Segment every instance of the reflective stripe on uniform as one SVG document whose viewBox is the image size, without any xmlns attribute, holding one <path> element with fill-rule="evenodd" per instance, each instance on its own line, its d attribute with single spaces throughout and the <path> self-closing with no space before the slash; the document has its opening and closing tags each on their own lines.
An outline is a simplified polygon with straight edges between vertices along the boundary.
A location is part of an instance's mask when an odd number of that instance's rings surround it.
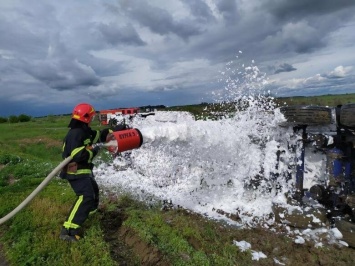
<svg viewBox="0 0 355 266">
<path fill-rule="evenodd" d="M 98 130 L 96 130 L 96 135 L 94 139 L 93 138 L 93 143 L 97 143 L 97 142 L 99 139 L 100 135 L 100 131 Z"/>
<path fill-rule="evenodd" d="M 94 155 L 92 151 L 93 150 L 87 149 L 87 151 L 88 151 L 90 155 L 88 161 L 88 163 L 91 163 L 93 159 Z"/>
<path fill-rule="evenodd" d="M 78 148 L 77 148 L 73 150 L 72 149 L 71 156 L 72 157 L 74 158 L 75 155 L 85 148 L 85 146 L 83 146 Z"/>
<path fill-rule="evenodd" d="M 92 170 L 90 169 L 80 169 L 75 172 L 68 172 L 66 173 L 72 175 L 87 174 L 91 174 L 92 172 Z"/>
<path fill-rule="evenodd" d="M 67 221 L 65 222 L 64 222 L 63 226 L 68 229 L 70 228 L 75 229 L 79 228 L 80 226 L 76 224 L 72 223 L 72 221 L 77 211 L 83 200 L 83 195 L 80 195 L 77 200 L 71 212 Z"/>
<path fill-rule="evenodd" d="M 72 223 L 68 222 L 64 222 L 63 227 L 67 229 L 76 229 L 80 228 L 80 225 L 79 225 Z"/>
</svg>

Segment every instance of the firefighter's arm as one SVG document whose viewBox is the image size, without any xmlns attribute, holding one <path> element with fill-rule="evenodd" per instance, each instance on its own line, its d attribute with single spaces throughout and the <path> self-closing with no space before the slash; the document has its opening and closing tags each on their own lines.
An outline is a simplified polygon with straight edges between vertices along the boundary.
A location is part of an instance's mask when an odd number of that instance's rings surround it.
<svg viewBox="0 0 355 266">
<path fill-rule="evenodd" d="M 79 163 L 87 163 L 91 161 L 94 155 L 93 152 L 86 148 L 90 145 L 90 141 L 89 139 L 86 141 L 82 139 L 82 136 L 78 135 L 74 135 L 66 141 L 66 146 L 65 148 L 73 159 L 72 161 Z"/>
<path fill-rule="evenodd" d="M 71 156 L 75 162 L 80 163 L 80 162 L 84 163 L 91 162 L 92 158 L 96 155 L 93 150 L 88 148 L 90 146 L 80 146 L 80 147 L 73 149 L 71 153 Z"/>
</svg>

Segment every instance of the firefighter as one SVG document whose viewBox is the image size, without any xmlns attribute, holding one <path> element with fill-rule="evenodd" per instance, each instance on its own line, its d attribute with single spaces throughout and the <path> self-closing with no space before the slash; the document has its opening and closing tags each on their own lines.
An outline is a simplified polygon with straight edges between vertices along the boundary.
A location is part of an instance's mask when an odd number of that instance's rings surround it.
<svg viewBox="0 0 355 266">
<path fill-rule="evenodd" d="M 82 225 L 89 215 L 97 210 L 99 202 L 99 187 L 93 176 L 93 165 L 92 161 L 99 151 L 99 145 L 92 149 L 92 145 L 99 142 L 105 142 L 110 129 L 105 129 L 101 131 L 91 129 L 90 124 L 96 113 L 93 107 L 87 103 L 79 103 L 73 110 L 71 119 L 68 127 L 70 128 L 63 141 L 62 154 L 63 159 L 69 156 L 73 158 L 69 164 L 61 170 L 60 177 L 67 180 L 76 194 L 77 198 L 69 213 L 67 218 L 64 223 L 60 233 L 60 239 L 71 241 L 77 241 L 80 239 L 79 230 Z"/>
</svg>

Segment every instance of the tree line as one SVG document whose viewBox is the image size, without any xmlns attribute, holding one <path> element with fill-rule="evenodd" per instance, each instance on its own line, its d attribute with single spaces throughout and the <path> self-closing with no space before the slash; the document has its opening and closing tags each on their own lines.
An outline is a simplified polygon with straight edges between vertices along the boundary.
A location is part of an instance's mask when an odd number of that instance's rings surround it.
<svg viewBox="0 0 355 266">
<path fill-rule="evenodd" d="M 20 114 L 19 116 L 12 115 L 8 117 L 0 117 L 0 123 L 12 123 L 27 122 L 31 120 L 32 118 L 33 117 L 24 114 Z"/>
</svg>

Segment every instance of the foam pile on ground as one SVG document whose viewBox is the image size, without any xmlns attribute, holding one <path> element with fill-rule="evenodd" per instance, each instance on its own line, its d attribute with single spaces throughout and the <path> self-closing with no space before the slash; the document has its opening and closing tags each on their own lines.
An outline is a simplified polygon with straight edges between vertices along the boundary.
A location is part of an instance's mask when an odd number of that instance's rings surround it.
<svg viewBox="0 0 355 266">
<path fill-rule="evenodd" d="M 292 133 L 288 130 L 279 128 L 278 123 L 284 118 L 278 113 L 264 113 L 251 109 L 232 118 L 215 121 L 193 121 L 189 115 L 183 119 L 175 119 L 177 114 L 171 114 L 175 122 L 160 122 L 160 112 L 146 120 L 140 120 L 135 126 L 142 132 L 145 142 L 140 149 L 133 150 L 130 156 L 131 167 L 124 171 L 117 171 L 115 167 L 104 165 L 99 166 L 96 171 L 99 182 L 107 186 L 124 189 L 142 198 L 152 197 L 163 200 L 170 200 L 175 204 L 215 218 L 224 218 L 217 210 L 222 210 L 229 213 L 238 213 L 242 224 L 253 224 L 261 219 L 268 219 L 271 210 L 273 198 L 284 190 L 289 190 L 290 184 L 283 177 L 290 171 L 285 163 L 291 160 L 293 155 L 288 153 L 285 140 Z M 276 154 L 279 149 L 284 149 L 283 163 L 275 170 L 277 158 Z M 262 174 L 263 180 L 255 179 Z M 122 157 L 115 160 L 122 162 Z M 275 190 L 278 183 L 279 191 Z"/>
</svg>

